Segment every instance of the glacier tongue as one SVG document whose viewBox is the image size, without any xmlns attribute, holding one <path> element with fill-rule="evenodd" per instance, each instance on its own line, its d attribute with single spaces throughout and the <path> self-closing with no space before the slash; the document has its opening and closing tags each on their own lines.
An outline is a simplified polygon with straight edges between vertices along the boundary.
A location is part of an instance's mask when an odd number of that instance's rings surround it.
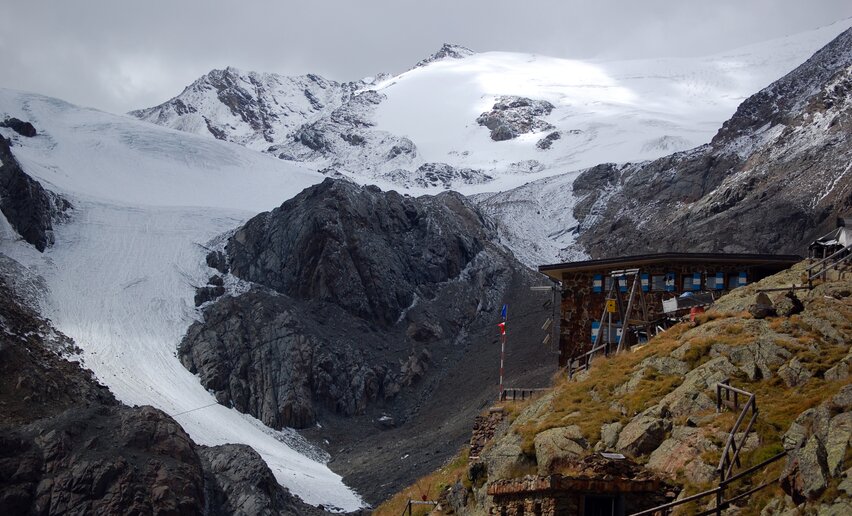
<svg viewBox="0 0 852 516">
<path fill-rule="evenodd" d="M 205 267 L 203 244 L 261 210 L 272 208 L 322 177 L 242 147 L 156 127 L 125 117 L 79 108 L 49 98 L 0 90 L 0 110 L 17 114 L 35 123 L 42 136 L 17 141 L 13 149 L 26 172 L 72 199 L 75 208 L 71 221 L 56 229 L 56 243 L 43 254 L 14 239 L 6 227 L 0 236 L 0 252 L 22 263 L 44 279 L 48 288 L 41 300 L 43 312 L 83 349 L 82 362 L 126 404 L 157 406 L 173 416 L 199 444 L 245 443 L 258 450 L 280 482 L 307 502 L 351 511 L 364 505 L 360 497 L 344 485 L 340 477 L 322 463 L 292 449 L 305 447 L 294 432 L 274 432 L 250 417 L 220 405 L 178 361 L 175 349 L 190 323 L 198 316 L 193 304 L 194 286 L 205 284 L 212 271 Z"/>
</svg>

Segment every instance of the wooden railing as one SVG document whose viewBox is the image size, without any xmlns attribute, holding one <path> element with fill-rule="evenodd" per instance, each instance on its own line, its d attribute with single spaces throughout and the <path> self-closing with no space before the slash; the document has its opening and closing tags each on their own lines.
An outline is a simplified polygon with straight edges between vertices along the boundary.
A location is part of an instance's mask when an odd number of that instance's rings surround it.
<svg viewBox="0 0 852 516">
<path fill-rule="evenodd" d="M 632 516 L 669 515 L 675 507 L 715 495 L 715 507 L 695 514 L 696 516 L 711 515 L 719 515 L 733 503 L 740 500 L 777 482 L 778 479 L 771 480 L 725 500 L 725 492 L 730 489 L 731 484 L 744 478 L 786 456 L 788 452 L 784 451 L 758 464 L 733 475 L 733 466 L 741 467 L 739 455 L 758 415 L 755 394 L 731 386 L 728 379 L 716 384 L 716 402 L 717 412 L 721 411 L 722 407 L 728 407 L 735 411 L 740 409 L 740 402 L 742 401 L 742 409 L 729 435 L 718 464 L 719 483 L 715 488 L 692 495 L 679 500 L 637 513 Z M 750 410 L 751 416 L 741 438 L 737 444 L 736 436 Z"/>
</svg>

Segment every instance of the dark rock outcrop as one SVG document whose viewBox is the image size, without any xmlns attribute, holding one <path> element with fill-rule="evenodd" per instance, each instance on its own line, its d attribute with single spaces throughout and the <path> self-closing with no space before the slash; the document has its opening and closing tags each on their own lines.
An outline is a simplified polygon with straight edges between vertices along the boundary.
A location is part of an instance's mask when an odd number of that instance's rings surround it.
<svg viewBox="0 0 852 516">
<path fill-rule="evenodd" d="M 320 185 L 308 189 L 272 212 L 260 214 L 235 232 L 226 247 L 233 275 L 265 286 L 238 297 L 224 299 L 205 311 L 205 323 L 192 326 L 179 350 L 182 361 L 193 372 L 200 373 L 203 385 L 215 392 L 218 400 L 254 415 L 272 427 L 307 427 L 316 421 L 318 408 L 348 416 L 363 413 L 370 402 L 387 401 L 425 376 L 434 348 L 442 342 L 446 345 L 478 315 L 477 307 L 495 286 L 486 286 L 480 291 L 466 291 L 469 286 L 493 281 L 503 273 L 496 268 L 512 259 L 489 245 L 493 231 L 469 202 L 454 192 L 416 199 L 328 178 Z"/>
<path fill-rule="evenodd" d="M 440 49 L 430 56 L 418 62 L 415 66 L 415 68 L 425 66 L 433 62 L 445 59 L 461 59 L 473 55 L 475 52 L 470 49 L 460 45 L 444 43 Z"/>
<path fill-rule="evenodd" d="M 503 96 L 498 98 L 491 110 L 480 115 L 476 120 L 478 124 L 491 130 L 491 138 L 495 141 L 502 141 L 512 139 L 519 135 L 531 132 L 552 130 L 553 126 L 540 118 L 549 115 L 554 107 L 550 102 L 514 96 Z"/>
<path fill-rule="evenodd" d="M 578 243 L 595 258 L 623 254 L 625 249 L 636 249 L 636 253 L 657 251 L 802 253 L 809 242 L 833 228 L 837 216 L 852 212 L 852 177 L 847 166 L 852 156 L 852 143 L 847 129 L 852 122 L 852 28 L 838 36 L 804 64 L 744 102 L 707 145 L 645 163 L 616 166 L 593 167 L 579 176 L 573 190 L 578 199 L 573 215 L 581 223 Z"/>
<path fill-rule="evenodd" d="M 272 473 L 255 449 L 245 445 L 229 444 L 212 447 L 200 447 L 198 452 L 212 499 L 208 501 L 212 510 L 206 513 L 210 516 L 249 515 L 280 515 L 316 516 L 327 515 L 326 511 L 303 503 L 297 498 L 290 495 L 288 490 L 278 484 Z"/>
<path fill-rule="evenodd" d="M 74 352 L 73 342 L 52 328 L 49 323 L 23 304 L 7 287 L 0 276 L 0 452 L 0 514 L 294 514 L 311 516 L 328 513 L 307 505 L 278 484 L 260 456 L 247 446 L 230 445 L 208 448 L 197 446 L 173 418 L 150 406 L 130 408 L 117 402 L 107 388 L 96 383 L 90 372 L 56 354 Z"/>
<path fill-rule="evenodd" d="M 6 127 L 13 130 L 19 134 L 26 137 L 34 137 L 38 134 L 35 128 L 30 122 L 20 120 L 17 118 L 12 117 L 0 122 L 0 127 Z"/>
<path fill-rule="evenodd" d="M 227 250 L 232 273 L 239 277 L 265 286 L 298 299 L 324 301 L 340 307 L 350 313 L 382 326 L 393 325 L 417 297 L 430 295 L 429 288 L 457 277 L 492 238 L 492 232 L 475 208 L 460 195 L 452 193 L 413 199 L 394 192 L 385 193 L 374 187 L 361 188 L 351 183 L 326 179 L 321 185 L 310 188 L 271 212 L 254 217 L 235 233 L 228 243 Z"/>
<path fill-rule="evenodd" d="M 561 136 L 558 130 L 550 133 L 546 136 L 538 141 L 536 145 L 537 149 L 545 150 L 550 149 L 554 141 L 560 140 Z"/>
<path fill-rule="evenodd" d="M 268 213 L 260 214 L 235 232 L 225 247 L 232 274 L 255 285 L 237 297 L 225 296 L 205 307 L 202 321 L 191 326 L 178 351 L 182 361 L 221 402 L 256 416 L 267 425 L 303 427 L 308 437 L 327 446 L 334 456 L 332 467 L 371 502 L 377 502 L 442 462 L 469 438 L 470 422 L 485 401 L 494 397 L 494 368 L 481 365 L 494 357 L 495 321 L 502 302 L 512 299 L 517 345 L 509 349 L 509 360 L 516 360 L 509 376 L 526 385 L 544 385 L 555 361 L 535 347 L 543 315 L 539 297 L 528 290 L 534 277 L 503 247 L 495 243 L 495 229 L 466 198 L 451 192 L 415 198 L 328 178 Z M 410 457 L 405 468 L 395 467 L 401 456 Z"/>
<path fill-rule="evenodd" d="M 22 238 L 42 252 L 54 242 L 53 224 L 64 219 L 68 210 L 72 208 L 71 204 L 63 198 L 43 188 L 41 184 L 33 179 L 25 173 L 11 151 L 11 142 L 0 136 L 0 209 L 5 217 Z"/>
</svg>

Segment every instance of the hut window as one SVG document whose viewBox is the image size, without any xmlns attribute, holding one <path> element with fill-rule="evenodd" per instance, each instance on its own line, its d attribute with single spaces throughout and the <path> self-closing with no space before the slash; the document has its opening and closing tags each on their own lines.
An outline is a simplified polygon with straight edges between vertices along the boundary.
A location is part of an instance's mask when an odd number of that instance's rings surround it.
<svg viewBox="0 0 852 516">
<path fill-rule="evenodd" d="M 732 290 L 738 287 L 739 279 L 739 274 L 737 273 L 729 273 L 728 276 L 727 286 L 728 290 Z"/>
<path fill-rule="evenodd" d="M 659 274 L 661 275 L 651 275 L 651 291 L 666 291 L 666 279 L 665 275 Z"/>
<path fill-rule="evenodd" d="M 685 274 L 682 277 L 682 288 L 681 290 L 685 292 L 693 290 L 693 276 Z"/>
</svg>

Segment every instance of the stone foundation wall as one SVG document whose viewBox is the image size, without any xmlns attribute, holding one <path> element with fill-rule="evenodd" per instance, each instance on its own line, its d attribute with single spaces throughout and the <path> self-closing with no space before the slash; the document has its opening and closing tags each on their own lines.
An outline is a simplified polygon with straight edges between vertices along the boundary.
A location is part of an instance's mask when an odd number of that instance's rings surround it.
<svg viewBox="0 0 852 516">
<path fill-rule="evenodd" d="M 478 459 L 481 452 L 485 445 L 492 440 L 502 425 L 507 422 L 505 410 L 496 407 L 489 410 L 488 415 L 480 415 L 475 418 L 471 436 L 469 457 L 471 460 Z"/>
</svg>

